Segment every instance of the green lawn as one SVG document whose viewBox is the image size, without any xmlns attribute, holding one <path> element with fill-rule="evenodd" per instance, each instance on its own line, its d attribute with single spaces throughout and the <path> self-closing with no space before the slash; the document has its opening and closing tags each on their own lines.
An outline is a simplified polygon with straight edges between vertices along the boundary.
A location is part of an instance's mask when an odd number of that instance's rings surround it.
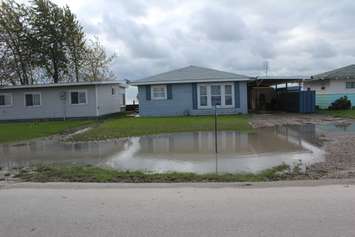
<svg viewBox="0 0 355 237">
<path fill-rule="evenodd" d="M 73 140 L 101 140 L 113 138 L 136 136 L 152 134 L 167 133 L 190 131 L 205 131 L 214 129 L 214 116 L 183 117 L 145 118 L 137 118 L 121 116 L 117 116 L 102 120 L 91 130 L 85 133 L 75 136 Z M 96 123 L 91 120 L 66 120 L 68 121 L 32 122 L 24 122 L 0 123 L 0 143 L 5 143 L 21 141 L 48 136 L 61 133 L 71 129 L 83 126 L 87 126 Z M 247 116 L 239 115 L 231 116 L 218 116 L 218 129 L 223 130 L 237 130 L 242 131 L 251 130 L 249 125 Z"/>
<path fill-rule="evenodd" d="M 355 110 L 320 110 L 319 113 L 333 116 L 338 117 L 346 118 L 350 118 L 355 119 Z"/>
<path fill-rule="evenodd" d="M 77 135 L 72 139 L 77 140 L 99 140 L 134 136 L 138 136 L 151 134 L 168 133 L 194 131 L 208 131 L 214 129 L 214 116 L 192 116 L 190 117 L 147 117 L 137 118 L 129 117 L 111 118 L 103 121 L 100 125 L 85 133 Z M 242 115 L 235 115 L 231 116 L 218 116 L 218 130 L 234 130 L 243 131 L 252 130 L 248 123 L 248 116 Z"/>
<path fill-rule="evenodd" d="M 34 138 L 45 137 L 56 134 L 61 133 L 67 130 L 82 126 L 86 126 L 94 122 L 87 120 L 86 121 L 80 120 L 67 120 L 67 121 L 33 122 L 24 122 L 0 123 L 0 143 L 5 143 L 14 142 L 32 139 Z"/>
<path fill-rule="evenodd" d="M 92 166 L 68 165 L 44 165 L 21 170 L 16 177 L 27 182 L 97 182 L 101 183 L 110 182 L 141 183 L 165 183 L 188 182 L 233 182 L 268 181 L 288 179 L 297 174 L 297 172 L 292 170 L 288 165 L 282 164 L 255 174 L 251 173 L 221 174 L 205 174 L 183 173 L 146 173 L 138 171 L 120 171 L 111 169 Z"/>
</svg>

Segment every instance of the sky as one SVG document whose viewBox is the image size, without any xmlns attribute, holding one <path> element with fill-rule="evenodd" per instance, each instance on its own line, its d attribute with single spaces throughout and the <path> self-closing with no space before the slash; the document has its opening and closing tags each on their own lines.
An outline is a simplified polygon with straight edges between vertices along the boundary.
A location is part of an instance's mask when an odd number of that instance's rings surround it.
<svg viewBox="0 0 355 237">
<path fill-rule="evenodd" d="M 355 63 L 355 0 L 295 0 L 291 1 L 269 0 L 252 1 L 248 0 L 104 0 L 54 0 L 59 6 L 68 5 L 77 16 L 88 36 L 98 36 L 109 53 L 116 53 L 117 57 L 113 63 L 112 68 L 118 78 L 132 80 L 139 79 L 159 73 L 191 65 L 203 66 L 252 76 L 265 75 L 265 62 L 269 63 L 269 75 L 311 75 Z M 132 102 L 138 91 L 134 88 L 129 88 L 127 92 L 128 101 Z"/>
</svg>

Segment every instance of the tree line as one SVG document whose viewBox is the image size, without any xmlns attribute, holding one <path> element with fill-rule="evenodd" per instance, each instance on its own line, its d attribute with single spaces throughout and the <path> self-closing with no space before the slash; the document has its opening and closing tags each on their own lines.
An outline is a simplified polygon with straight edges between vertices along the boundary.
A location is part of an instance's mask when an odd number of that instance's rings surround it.
<svg viewBox="0 0 355 237">
<path fill-rule="evenodd" d="M 2 0 L 0 6 L 0 84 L 24 85 L 40 83 L 50 83 L 107 80 L 113 77 L 110 65 L 115 55 L 108 55 L 105 51 L 98 38 L 88 40 L 83 28 L 75 15 L 73 14 L 68 6 L 62 7 L 59 6 L 49 0 L 33 0 L 28 5 L 19 3 L 14 0 Z"/>
</svg>

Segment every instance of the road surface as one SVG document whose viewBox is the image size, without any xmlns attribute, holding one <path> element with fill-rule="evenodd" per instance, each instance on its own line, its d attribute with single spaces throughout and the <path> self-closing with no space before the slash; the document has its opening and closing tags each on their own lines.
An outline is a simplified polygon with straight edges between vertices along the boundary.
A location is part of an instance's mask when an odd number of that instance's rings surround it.
<svg viewBox="0 0 355 237">
<path fill-rule="evenodd" d="M 25 185 L 4 187 L 0 189 L 0 237 L 31 236 L 35 237 L 68 236 L 82 237 L 95 236 L 100 237 L 125 236 L 150 236 L 155 237 L 166 236 L 234 236 L 282 237 L 289 236 L 332 237 L 336 236 L 351 237 L 355 236 L 355 185 L 337 185 L 290 187 L 266 187 L 262 188 L 207 185 L 123 185 L 101 186 L 97 184 L 86 185 L 60 184 Z"/>
</svg>

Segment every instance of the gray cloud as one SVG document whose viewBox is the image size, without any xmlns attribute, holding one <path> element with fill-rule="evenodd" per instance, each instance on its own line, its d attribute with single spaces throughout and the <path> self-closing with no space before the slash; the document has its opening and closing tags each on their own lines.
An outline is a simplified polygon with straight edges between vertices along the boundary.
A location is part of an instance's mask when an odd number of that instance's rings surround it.
<svg viewBox="0 0 355 237">
<path fill-rule="evenodd" d="M 91 0 L 55 0 L 59 5 L 68 4 L 78 16 L 89 35 L 98 35 L 108 50 L 117 52 L 118 57 L 113 66 L 119 77 L 133 80 L 164 71 L 192 64 L 217 68 L 245 74 L 256 75 L 263 73 L 263 64 L 267 59 L 270 64 L 270 73 L 277 75 L 285 74 L 308 75 L 355 62 L 355 46 L 353 42 L 355 31 L 353 24 L 355 20 L 355 2 L 351 0 L 340 0 L 336 1 L 322 0 L 306 1 L 302 0 L 288 1 L 271 0 L 257 1 L 240 0 L 236 1 L 228 0 L 215 1 L 211 0 L 180 1 L 174 0 L 141 0 L 129 1 L 105 0 L 101 1 Z M 135 90 L 130 89 L 129 95 L 134 98 Z"/>
</svg>

